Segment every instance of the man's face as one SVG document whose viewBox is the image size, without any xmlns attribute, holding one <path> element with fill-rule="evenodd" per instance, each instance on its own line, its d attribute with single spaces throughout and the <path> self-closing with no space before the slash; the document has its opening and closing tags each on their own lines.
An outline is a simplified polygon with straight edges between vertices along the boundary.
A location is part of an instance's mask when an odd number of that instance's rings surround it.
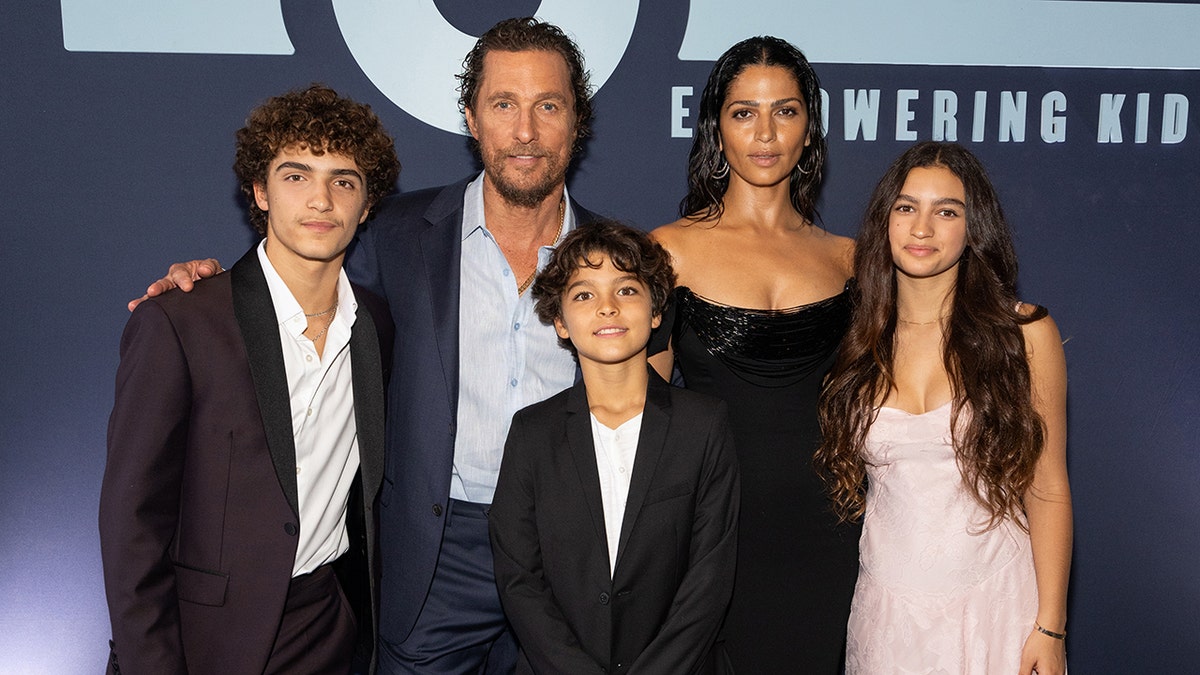
<svg viewBox="0 0 1200 675">
<path fill-rule="evenodd" d="M 535 50 L 518 52 L 492 51 L 486 54 L 476 100 L 465 112 L 469 130 L 479 144 L 486 180 L 508 203 L 531 208 L 540 204 L 564 183 L 576 134 L 575 102 L 566 61 L 556 52 Z"/>
<path fill-rule="evenodd" d="M 269 165 L 265 183 L 254 183 L 255 202 L 268 216 L 266 249 L 269 258 L 276 267 L 301 264 L 305 261 L 322 263 L 335 262 L 339 264 L 346 248 L 369 211 L 364 176 L 352 157 L 328 152 L 319 156 L 313 154 L 309 148 L 295 145 L 282 149 Z"/>
</svg>

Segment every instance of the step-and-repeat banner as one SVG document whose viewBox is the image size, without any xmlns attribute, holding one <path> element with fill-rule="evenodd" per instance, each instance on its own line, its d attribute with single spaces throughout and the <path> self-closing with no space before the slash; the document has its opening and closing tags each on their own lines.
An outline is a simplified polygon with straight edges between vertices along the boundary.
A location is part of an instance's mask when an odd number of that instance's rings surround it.
<svg viewBox="0 0 1200 675">
<path fill-rule="evenodd" d="M 124 305 L 173 261 L 212 255 L 230 263 L 252 242 L 232 172 L 233 134 L 256 103 L 285 90 L 320 81 L 373 106 L 397 139 L 403 191 L 442 184 L 477 170 L 456 105 L 455 74 L 476 36 L 503 17 L 533 14 L 563 26 L 582 46 L 596 86 L 594 135 L 570 176 L 571 193 L 590 208 L 648 228 L 675 219 L 700 92 L 714 58 L 747 35 L 774 34 L 802 47 L 821 75 L 830 156 L 820 210 L 824 227 L 852 236 L 870 190 L 889 162 L 915 140 L 953 140 L 970 147 L 989 167 L 1017 236 L 1023 299 L 1048 306 L 1062 330 L 1070 371 L 1070 466 L 1076 506 L 1076 547 L 1071 589 L 1069 653 L 1073 672 L 1186 672 L 1196 666 L 1200 600 L 1200 452 L 1200 321 L 1196 296 L 1200 265 L 1200 4 L 1095 0 L 845 0 L 835 3 L 782 0 L 492 0 L 61 0 L 0 9 L 0 164 L 7 225 L 1 246 L 4 377 L 0 379 L 0 504 L 0 598 L 0 672 L 96 673 L 105 659 L 108 630 L 98 551 L 96 508 Z"/>
</svg>

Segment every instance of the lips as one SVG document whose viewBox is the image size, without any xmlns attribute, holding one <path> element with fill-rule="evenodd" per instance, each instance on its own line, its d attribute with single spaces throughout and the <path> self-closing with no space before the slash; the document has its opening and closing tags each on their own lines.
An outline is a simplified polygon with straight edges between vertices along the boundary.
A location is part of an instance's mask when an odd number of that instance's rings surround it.
<svg viewBox="0 0 1200 675">
<path fill-rule="evenodd" d="M 599 329 L 593 332 L 593 335 L 600 337 L 604 337 L 622 335 L 629 331 L 625 327 L 607 326 Z"/>
</svg>

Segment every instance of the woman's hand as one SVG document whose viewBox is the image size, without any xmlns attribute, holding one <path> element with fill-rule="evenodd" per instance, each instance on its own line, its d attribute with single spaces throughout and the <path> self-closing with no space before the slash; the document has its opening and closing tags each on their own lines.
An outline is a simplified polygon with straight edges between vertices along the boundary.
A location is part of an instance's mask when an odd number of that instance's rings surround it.
<svg viewBox="0 0 1200 675">
<path fill-rule="evenodd" d="M 1027 639 L 1022 650 L 1019 674 L 1024 675 L 1065 675 L 1066 670 L 1065 651 L 1065 644 L 1064 640 L 1051 637 L 1040 632 L 1035 629 Z"/>
</svg>

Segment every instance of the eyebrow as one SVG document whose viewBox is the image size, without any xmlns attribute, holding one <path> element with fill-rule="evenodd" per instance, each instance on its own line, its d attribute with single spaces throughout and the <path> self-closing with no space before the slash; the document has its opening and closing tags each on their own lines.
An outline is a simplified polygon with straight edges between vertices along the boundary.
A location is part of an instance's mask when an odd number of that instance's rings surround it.
<svg viewBox="0 0 1200 675">
<path fill-rule="evenodd" d="M 311 173 L 314 172 L 313 168 L 309 165 L 300 162 L 290 161 L 284 161 L 275 170 L 276 173 L 286 169 L 298 170 Z M 330 174 L 334 176 L 351 176 L 363 181 L 362 175 L 357 170 L 348 168 L 337 168 L 330 171 Z"/>
<path fill-rule="evenodd" d="M 948 203 L 959 206 L 965 209 L 965 204 L 963 201 L 953 197 L 940 197 L 933 201 L 933 205 L 943 205 Z M 901 193 L 897 197 L 897 201 L 902 199 L 916 203 L 920 203 L 920 200 L 910 195 Z"/>
<path fill-rule="evenodd" d="M 771 102 L 771 107 L 777 107 L 792 102 L 798 103 L 804 106 L 804 103 L 802 99 L 798 97 L 788 97 Z M 737 105 L 742 105 L 756 107 L 761 103 L 756 100 L 735 100 L 727 103 L 725 107 L 728 108 Z"/>
<path fill-rule="evenodd" d="M 640 284 L 645 285 L 643 281 L 636 275 L 631 273 L 629 273 L 619 277 L 614 281 L 617 283 L 628 282 L 632 281 Z M 570 290 L 577 286 L 584 285 L 594 285 L 593 281 L 585 279 L 579 279 L 567 285 L 566 290 Z"/>
<path fill-rule="evenodd" d="M 559 92 L 551 91 L 546 91 L 535 94 L 532 98 L 536 101 L 553 100 L 565 103 L 568 100 L 566 96 Z M 515 99 L 519 98 L 517 93 L 508 91 L 495 92 L 485 100 L 492 101 L 502 99 Z"/>
</svg>

